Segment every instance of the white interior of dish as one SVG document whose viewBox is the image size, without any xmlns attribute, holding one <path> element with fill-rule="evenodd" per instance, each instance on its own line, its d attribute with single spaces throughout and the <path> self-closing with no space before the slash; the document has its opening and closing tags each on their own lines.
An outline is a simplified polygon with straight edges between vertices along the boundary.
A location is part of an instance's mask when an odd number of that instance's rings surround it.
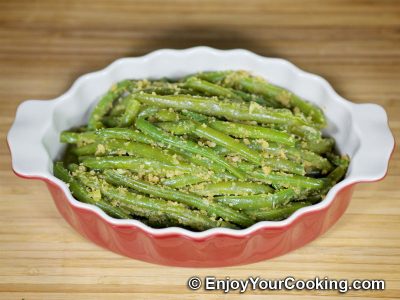
<svg viewBox="0 0 400 300">
<path fill-rule="evenodd" d="M 261 227 L 273 227 L 287 225 L 304 212 L 320 209 L 332 201 L 337 191 L 349 184 L 361 181 L 372 181 L 380 179 L 385 175 L 389 159 L 394 145 L 394 141 L 387 124 L 386 114 L 380 106 L 369 104 L 356 105 L 340 97 L 324 79 L 318 76 L 302 71 L 286 60 L 262 57 L 245 50 L 232 50 L 224 51 L 203 47 L 198 47 L 185 50 L 160 50 L 139 58 L 125 58 L 118 60 L 103 70 L 81 76 L 66 93 L 51 101 L 26 101 L 19 107 L 15 121 L 8 135 L 8 141 L 12 154 L 14 171 L 22 176 L 46 178 L 61 186 L 73 205 L 87 208 L 95 211 L 108 221 L 117 224 L 135 224 L 155 234 L 179 232 L 195 237 L 202 237 L 217 232 L 228 232 L 233 235 L 242 235 Z M 65 146 L 58 141 L 60 132 L 86 123 L 91 110 L 101 95 L 107 91 L 112 84 L 124 79 L 159 78 L 163 77 L 178 78 L 195 72 L 213 70 L 229 70 L 247 70 L 266 79 L 272 83 L 286 88 L 322 108 L 328 120 L 328 127 L 323 131 L 326 135 L 335 138 L 339 152 L 351 156 L 351 163 L 345 179 L 332 188 L 325 200 L 314 206 L 301 209 L 285 220 L 277 222 L 260 222 L 245 230 L 234 230 L 217 228 L 198 233 L 179 228 L 153 229 L 136 220 L 117 220 L 108 216 L 96 207 L 76 201 L 70 194 L 66 185 L 52 175 L 52 162 L 59 158 Z M 26 149 L 30 149 L 28 155 Z"/>
</svg>

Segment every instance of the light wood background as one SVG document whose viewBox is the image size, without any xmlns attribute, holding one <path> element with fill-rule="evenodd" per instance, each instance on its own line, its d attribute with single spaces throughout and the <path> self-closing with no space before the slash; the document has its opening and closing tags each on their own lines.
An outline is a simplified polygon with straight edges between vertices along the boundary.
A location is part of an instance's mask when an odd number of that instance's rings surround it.
<svg viewBox="0 0 400 300">
<path fill-rule="evenodd" d="M 385 278 L 387 287 L 385 291 L 350 292 L 344 296 L 348 299 L 400 299 L 400 157 L 398 152 L 394 153 L 388 175 L 384 181 L 358 186 L 350 206 L 343 218 L 325 235 L 303 248 L 282 257 L 246 266 L 215 269 L 192 269 L 163 267 L 129 259 L 104 250 L 85 240 L 71 229 L 59 215 L 43 182 L 19 179 L 10 170 L 10 156 L 6 145 L 5 136 L 13 120 L 17 105 L 25 99 L 50 99 L 64 92 L 79 75 L 102 68 L 119 57 L 141 55 L 160 48 L 184 48 L 197 45 L 205 45 L 221 48 L 246 48 L 260 54 L 288 59 L 305 70 L 319 74 L 327 78 L 341 95 L 355 102 L 373 102 L 384 106 L 389 114 L 390 125 L 396 137 L 400 138 L 400 1 L 346 1 L 342 0 L 266 1 L 127 1 L 94 0 L 90 1 L 12 1 L 0 0 L 0 286 L 0 299 L 216 299 L 258 299 L 262 297 L 270 299 L 338 299 L 343 296 L 335 292 L 295 292 L 281 291 L 225 295 L 219 292 L 189 291 L 184 284 L 191 275 L 243 278 L 250 276 L 261 276 L 265 278 L 283 278 L 290 275 L 300 278 L 324 277 L 354 279 Z"/>
</svg>

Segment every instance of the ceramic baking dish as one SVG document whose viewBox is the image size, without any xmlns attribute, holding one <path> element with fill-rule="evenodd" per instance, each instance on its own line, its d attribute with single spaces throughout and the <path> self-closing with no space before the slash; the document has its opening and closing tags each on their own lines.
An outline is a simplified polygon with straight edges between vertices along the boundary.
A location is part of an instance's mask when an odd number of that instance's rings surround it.
<svg viewBox="0 0 400 300">
<path fill-rule="evenodd" d="M 47 184 L 58 210 L 68 223 L 81 234 L 98 245 L 132 258 L 159 264 L 178 266 L 210 267 L 225 266 L 251 263 L 281 255 L 306 244 L 325 232 L 337 221 L 347 208 L 355 183 L 380 180 L 385 176 L 394 146 L 394 140 L 387 123 L 387 117 L 383 108 L 374 104 L 354 104 L 339 96 L 324 78 L 305 72 L 283 59 L 262 57 L 246 50 L 216 50 L 205 46 L 183 50 L 162 49 L 141 57 L 119 59 L 104 69 L 81 76 L 66 93 L 52 100 L 30 100 L 22 103 L 18 108 L 15 119 L 7 138 L 12 157 L 12 168 L 17 175 L 25 178 L 42 180 Z M 64 147 L 59 141 L 59 132 L 86 122 L 90 110 L 99 98 L 113 83 L 125 79 L 180 77 L 201 70 L 243 69 L 264 77 L 272 83 L 286 88 L 321 107 L 327 116 L 328 124 L 324 134 L 334 137 L 339 151 L 352 157 L 345 179 L 334 186 L 321 203 L 298 210 L 286 220 L 260 222 L 244 230 L 218 228 L 200 232 L 194 232 L 180 228 L 153 229 L 137 220 L 117 220 L 107 215 L 97 207 L 77 201 L 72 196 L 66 184 L 53 176 L 52 171 L 53 161 L 60 157 Z"/>
</svg>

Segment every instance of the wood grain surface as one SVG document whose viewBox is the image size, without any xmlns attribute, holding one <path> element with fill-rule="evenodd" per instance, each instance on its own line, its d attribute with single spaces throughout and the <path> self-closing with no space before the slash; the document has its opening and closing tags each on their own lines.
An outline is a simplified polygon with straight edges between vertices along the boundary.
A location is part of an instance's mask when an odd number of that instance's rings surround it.
<svg viewBox="0 0 400 300">
<path fill-rule="evenodd" d="M 327 78 L 341 95 L 357 103 L 374 102 L 385 107 L 389 115 L 391 127 L 396 138 L 400 138 L 400 1 L 346 1 L 342 0 L 262 1 L 161 1 L 111 1 L 105 0 L 77 1 L 12 1 L 0 0 L 0 199 L 0 299 L 185 299 L 340 299 L 400 299 L 400 154 L 394 153 L 387 177 L 381 182 L 359 185 L 349 208 L 343 217 L 328 233 L 306 246 L 282 257 L 246 266 L 215 269 L 196 269 L 163 267 L 129 259 L 101 249 L 74 232 L 59 215 L 44 184 L 38 181 L 23 180 L 13 175 L 5 136 L 13 120 L 17 105 L 27 99 L 50 99 L 64 92 L 79 75 L 102 68 L 120 57 L 141 55 L 160 48 L 183 48 L 199 45 L 206 45 L 224 49 L 233 48 L 246 48 L 262 55 L 288 59 L 305 70 L 319 74 Z M 283 278 L 290 275 L 307 279 L 315 277 L 377 279 L 386 279 L 386 291 L 352 291 L 344 295 L 331 291 L 280 291 L 237 293 L 226 295 L 220 292 L 191 291 L 186 288 L 186 281 L 192 275 L 226 277 L 243 279 L 249 276 L 261 276 L 265 278 Z"/>
</svg>

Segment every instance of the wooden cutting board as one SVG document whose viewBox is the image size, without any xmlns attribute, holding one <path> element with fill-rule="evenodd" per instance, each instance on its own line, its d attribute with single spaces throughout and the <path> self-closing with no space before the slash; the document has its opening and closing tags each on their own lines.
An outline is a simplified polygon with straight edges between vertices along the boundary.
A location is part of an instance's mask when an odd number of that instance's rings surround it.
<svg viewBox="0 0 400 300">
<path fill-rule="evenodd" d="M 390 125 L 396 137 L 400 139 L 400 1 L 347 1 L 343 0 L 261 1 L 105 1 L 0 1 L 0 162 L 0 299 L 238 299 L 314 299 L 338 299 L 344 296 L 336 292 L 324 291 L 320 292 L 278 291 L 225 295 L 220 292 L 191 291 L 186 288 L 186 281 L 191 275 L 225 277 L 244 279 L 251 275 L 266 278 L 283 278 L 287 276 L 309 279 L 315 277 L 377 279 L 386 279 L 386 291 L 352 291 L 345 295 L 347 299 L 400 299 L 400 157 L 398 152 L 394 152 L 387 178 L 381 182 L 359 185 L 349 208 L 341 220 L 326 234 L 305 247 L 279 258 L 245 266 L 216 269 L 192 269 L 163 267 L 129 259 L 104 250 L 85 240 L 71 229 L 59 215 L 43 182 L 19 179 L 10 170 L 10 158 L 5 136 L 13 120 L 17 105 L 25 99 L 50 99 L 64 92 L 79 75 L 102 68 L 119 57 L 141 55 L 159 48 L 183 48 L 199 45 L 205 45 L 221 48 L 246 48 L 266 56 L 282 57 L 311 72 L 319 74 L 327 78 L 341 95 L 355 102 L 373 102 L 384 106 L 389 114 Z"/>
</svg>

